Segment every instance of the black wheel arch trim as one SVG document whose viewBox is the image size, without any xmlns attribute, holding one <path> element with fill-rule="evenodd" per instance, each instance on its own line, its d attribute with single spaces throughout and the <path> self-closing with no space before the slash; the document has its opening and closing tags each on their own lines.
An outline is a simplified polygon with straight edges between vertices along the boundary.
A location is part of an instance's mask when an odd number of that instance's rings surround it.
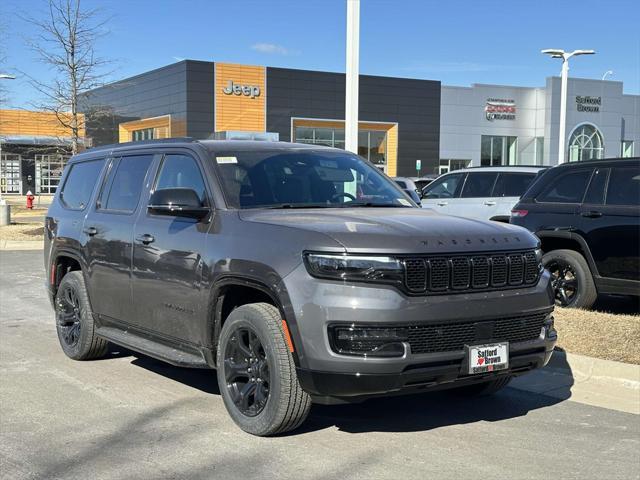
<svg viewBox="0 0 640 480">
<path fill-rule="evenodd" d="M 294 347 L 293 357 L 296 367 L 300 366 L 299 351 L 302 344 L 289 297 L 285 287 L 281 280 L 273 286 L 259 279 L 238 274 L 231 273 L 220 276 L 214 283 L 211 289 L 208 304 L 207 326 L 206 339 L 212 343 L 206 347 L 212 351 L 212 358 L 216 358 L 217 345 L 222 326 L 222 320 L 221 316 L 222 302 L 218 301 L 222 289 L 229 286 L 239 286 L 253 288 L 269 296 L 273 303 L 280 312 L 288 327 Z"/>
<path fill-rule="evenodd" d="M 542 240 L 545 238 L 555 238 L 573 241 L 579 244 L 589 267 L 591 273 L 594 278 L 599 276 L 596 264 L 586 240 L 580 235 L 574 232 L 568 231 L 548 231 L 544 230 L 535 233 Z"/>
</svg>

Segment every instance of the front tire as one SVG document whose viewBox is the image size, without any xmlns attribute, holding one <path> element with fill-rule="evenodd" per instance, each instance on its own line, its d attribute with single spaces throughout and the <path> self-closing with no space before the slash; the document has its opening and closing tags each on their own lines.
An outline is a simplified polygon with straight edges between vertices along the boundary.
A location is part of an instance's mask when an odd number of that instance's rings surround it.
<svg viewBox="0 0 640 480">
<path fill-rule="evenodd" d="M 544 267 L 551 272 L 551 281 L 555 296 L 556 305 L 571 308 L 591 308 L 597 299 L 597 290 L 587 262 L 581 254 L 573 250 L 565 249 L 551 250 L 543 256 L 542 261 Z"/>
<path fill-rule="evenodd" d="M 282 320 L 278 309 L 268 303 L 257 303 L 242 306 L 234 310 L 225 321 L 220 335 L 217 352 L 217 376 L 219 386 L 226 409 L 236 424 L 247 433 L 259 436 L 268 436 L 293 430 L 302 424 L 308 415 L 311 405 L 310 397 L 302 390 L 298 381 L 293 359 L 286 342 L 282 328 Z"/>
<path fill-rule="evenodd" d="M 65 354 L 70 358 L 76 360 L 89 360 L 102 357 L 106 354 L 109 342 L 96 336 L 95 331 L 93 315 L 85 285 L 84 278 L 81 271 L 71 271 L 64 276 L 57 290 L 55 302 L 56 309 L 56 327 L 60 344 Z"/>
</svg>

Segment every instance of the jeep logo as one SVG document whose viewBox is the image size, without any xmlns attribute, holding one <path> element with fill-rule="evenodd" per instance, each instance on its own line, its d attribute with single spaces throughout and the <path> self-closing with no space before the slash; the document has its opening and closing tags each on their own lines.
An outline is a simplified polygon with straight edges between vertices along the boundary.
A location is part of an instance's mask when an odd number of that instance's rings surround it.
<svg viewBox="0 0 640 480">
<path fill-rule="evenodd" d="M 229 80 L 228 85 L 222 89 L 223 93 L 227 95 L 232 95 L 230 94 L 249 96 L 250 98 L 254 98 L 260 96 L 260 87 L 255 85 L 246 85 L 234 84 L 232 80 Z"/>
</svg>

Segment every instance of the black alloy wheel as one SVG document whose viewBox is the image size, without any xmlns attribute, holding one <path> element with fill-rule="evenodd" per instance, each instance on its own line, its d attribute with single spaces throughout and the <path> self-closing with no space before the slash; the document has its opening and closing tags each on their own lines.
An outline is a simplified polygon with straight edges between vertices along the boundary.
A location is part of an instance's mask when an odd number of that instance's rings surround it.
<svg viewBox="0 0 640 480">
<path fill-rule="evenodd" d="M 556 258 L 547 264 L 546 268 L 551 272 L 551 284 L 554 291 L 556 304 L 563 307 L 569 306 L 573 303 L 578 292 L 579 286 L 578 277 L 574 268 L 570 263 L 562 259 Z"/>
<path fill-rule="evenodd" d="M 271 382 L 271 375 L 269 363 L 265 350 L 257 334 L 250 328 L 245 325 L 234 330 L 229 339 L 224 355 L 226 387 L 231 398 L 237 409 L 243 414 L 250 417 L 254 417 L 262 412 L 268 401 Z"/>
<path fill-rule="evenodd" d="M 79 343 L 81 332 L 81 304 L 77 293 L 73 285 L 64 285 L 61 293 L 57 296 L 56 315 L 56 321 L 60 339 L 69 347 L 74 347 Z"/>
</svg>

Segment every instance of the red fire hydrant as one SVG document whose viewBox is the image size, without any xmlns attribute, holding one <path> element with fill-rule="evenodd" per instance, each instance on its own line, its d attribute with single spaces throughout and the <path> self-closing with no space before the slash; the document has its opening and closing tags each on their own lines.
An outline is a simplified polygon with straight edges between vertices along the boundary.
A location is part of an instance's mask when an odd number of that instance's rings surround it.
<svg viewBox="0 0 640 480">
<path fill-rule="evenodd" d="M 35 197 L 34 196 L 31 191 L 29 191 L 27 192 L 26 201 L 26 208 L 29 209 L 33 209 L 33 202 Z"/>
</svg>

